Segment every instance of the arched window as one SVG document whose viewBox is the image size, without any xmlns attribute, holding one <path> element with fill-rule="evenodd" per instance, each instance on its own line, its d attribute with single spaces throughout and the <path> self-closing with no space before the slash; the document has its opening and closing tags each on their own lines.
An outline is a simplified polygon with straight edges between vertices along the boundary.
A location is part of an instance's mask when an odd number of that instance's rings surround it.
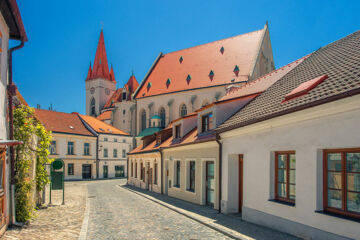
<svg viewBox="0 0 360 240">
<path fill-rule="evenodd" d="M 165 127 L 166 121 L 166 113 L 165 108 L 161 107 L 159 111 L 159 113 L 161 121 L 161 127 Z"/>
<path fill-rule="evenodd" d="M 182 104 L 180 108 L 180 117 L 182 117 L 187 115 L 187 108 L 185 104 Z"/>
<path fill-rule="evenodd" d="M 95 116 L 96 115 L 95 104 L 95 100 L 96 99 L 92 98 L 90 104 L 90 114 L 91 116 Z"/>
<path fill-rule="evenodd" d="M 141 113 L 141 131 L 145 129 L 146 129 L 146 112 L 144 109 Z"/>
</svg>

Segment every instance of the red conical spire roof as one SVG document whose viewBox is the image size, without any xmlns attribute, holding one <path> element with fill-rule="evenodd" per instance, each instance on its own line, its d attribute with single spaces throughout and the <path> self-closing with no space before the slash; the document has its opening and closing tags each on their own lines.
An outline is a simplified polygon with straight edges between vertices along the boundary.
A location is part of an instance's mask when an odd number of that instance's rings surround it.
<svg viewBox="0 0 360 240">
<path fill-rule="evenodd" d="M 138 88 L 139 84 L 136 79 L 134 75 L 135 74 L 132 74 L 125 86 L 126 86 L 129 92 L 131 93 L 136 92 L 134 91 Z"/>
<path fill-rule="evenodd" d="M 93 67 L 91 74 L 91 76 L 87 78 L 87 80 L 99 78 L 101 78 L 116 82 L 114 77 L 113 79 L 109 70 L 106 53 L 104 40 L 103 31 L 101 30 L 100 36 L 96 52 L 95 59 Z"/>
<path fill-rule="evenodd" d="M 92 72 L 91 65 L 91 61 L 89 67 L 89 68 L 86 80 L 89 80 L 91 78 Z"/>
</svg>

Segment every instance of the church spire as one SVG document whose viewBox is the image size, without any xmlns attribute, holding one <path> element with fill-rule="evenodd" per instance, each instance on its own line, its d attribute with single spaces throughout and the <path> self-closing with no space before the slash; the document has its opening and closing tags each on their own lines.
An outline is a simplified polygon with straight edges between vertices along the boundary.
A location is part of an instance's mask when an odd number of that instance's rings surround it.
<svg viewBox="0 0 360 240">
<path fill-rule="evenodd" d="M 109 72 L 109 68 L 107 60 L 103 31 L 101 29 L 100 36 L 97 48 L 93 67 L 91 72 L 91 76 L 86 79 L 87 80 L 93 79 L 100 78 L 106 79 L 110 81 L 116 82 L 114 77 L 111 76 L 111 72 Z M 90 73 L 90 68 L 89 71 Z"/>
<path fill-rule="evenodd" d="M 90 63 L 87 76 L 86 80 L 89 80 L 91 77 L 92 73 L 91 62 Z"/>
</svg>

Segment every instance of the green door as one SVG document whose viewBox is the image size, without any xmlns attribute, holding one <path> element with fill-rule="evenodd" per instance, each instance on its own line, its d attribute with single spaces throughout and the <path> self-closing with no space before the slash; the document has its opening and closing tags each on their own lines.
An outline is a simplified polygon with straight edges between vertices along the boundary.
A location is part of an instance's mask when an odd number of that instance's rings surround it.
<svg viewBox="0 0 360 240">
<path fill-rule="evenodd" d="M 214 171 L 214 162 L 207 162 L 206 165 L 206 204 L 212 206 L 214 206 L 215 190 Z"/>
<path fill-rule="evenodd" d="M 103 178 L 108 178 L 108 166 L 104 165 L 103 168 Z"/>
<path fill-rule="evenodd" d="M 117 165 L 119 166 L 115 166 L 115 177 L 123 177 L 125 176 L 124 171 L 124 166 L 122 165 Z"/>
</svg>

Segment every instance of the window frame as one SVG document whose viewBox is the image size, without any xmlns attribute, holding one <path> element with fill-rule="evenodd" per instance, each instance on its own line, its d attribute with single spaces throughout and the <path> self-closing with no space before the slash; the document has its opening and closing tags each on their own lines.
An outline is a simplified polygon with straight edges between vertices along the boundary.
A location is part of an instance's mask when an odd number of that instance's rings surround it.
<svg viewBox="0 0 360 240">
<path fill-rule="evenodd" d="M 126 158 L 126 154 L 127 154 L 125 149 L 122 149 L 122 158 Z"/>
<path fill-rule="evenodd" d="M 275 200 L 288 203 L 293 204 L 295 205 L 296 201 L 296 152 L 294 151 L 276 151 L 275 154 L 275 179 L 274 183 L 275 187 L 275 192 L 274 197 L 275 195 Z M 278 182 L 279 184 L 278 177 L 278 169 L 279 171 L 278 162 L 278 156 L 280 155 L 286 155 L 286 164 L 285 168 L 280 168 L 286 170 L 286 183 L 285 181 L 286 187 L 286 198 L 278 195 Z M 295 185 L 295 199 L 290 199 L 290 185 Z M 294 169 L 290 168 L 290 156 L 291 154 L 295 155 L 295 167 Z M 295 184 L 291 184 L 290 181 L 290 170 L 295 170 Z"/>
<path fill-rule="evenodd" d="M 175 134 L 173 135 L 175 135 L 175 139 L 180 139 L 181 137 L 181 124 L 176 125 L 174 126 L 175 130 Z"/>
<path fill-rule="evenodd" d="M 75 142 L 73 141 L 68 141 L 67 144 L 67 155 L 75 155 Z M 69 153 L 69 143 L 72 143 L 72 153 Z"/>
<path fill-rule="evenodd" d="M 176 160 L 175 163 L 174 182 L 173 180 L 174 184 L 174 187 L 179 188 L 180 188 L 180 184 L 181 178 L 180 179 L 181 171 L 181 162 L 180 160 Z"/>
<path fill-rule="evenodd" d="M 84 142 L 84 156 L 90 156 L 90 143 L 86 142 L 85 144 Z M 88 154 L 86 151 L 86 146 L 85 148 L 86 144 L 88 144 Z"/>
<path fill-rule="evenodd" d="M 49 150 L 50 154 L 48 155 L 56 155 L 57 153 L 57 141 L 56 140 L 52 140 L 50 145 Z M 55 150 L 52 152 L 51 149 Z M 53 147 L 54 145 L 54 149 Z"/>
<path fill-rule="evenodd" d="M 115 147 L 113 150 L 113 158 L 117 158 L 118 157 L 117 150 Z"/>
<path fill-rule="evenodd" d="M 183 117 L 187 115 L 188 114 L 187 111 L 187 107 L 185 103 L 184 103 L 180 105 L 180 109 L 178 110 L 180 110 L 179 115 L 179 117 Z"/>
<path fill-rule="evenodd" d="M 74 174 L 74 163 L 68 163 L 67 166 L 68 164 L 67 169 L 67 175 L 69 176 L 73 176 Z M 73 166 L 71 168 L 69 166 Z M 71 169 L 73 171 L 70 171 L 70 169 Z"/>
<path fill-rule="evenodd" d="M 158 170 L 158 165 L 155 161 L 153 171 L 154 171 L 153 176 L 153 184 L 157 185 L 158 183 L 158 178 L 157 174 Z"/>
<path fill-rule="evenodd" d="M 344 148 L 342 149 L 324 149 L 323 152 L 323 211 L 327 212 L 357 219 L 360 219 L 360 213 L 358 213 L 347 210 L 347 192 L 348 194 L 347 175 L 348 171 L 347 168 L 347 164 L 346 153 L 360 153 L 360 148 Z M 340 209 L 333 207 L 329 207 L 328 204 L 328 161 L 327 157 L 329 153 L 341 153 L 341 194 L 342 208 Z M 351 192 L 359 193 L 360 192 L 352 191 Z M 353 173 L 360 173 L 360 172 L 350 172 Z"/>
<path fill-rule="evenodd" d="M 104 158 L 107 158 L 108 156 L 108 149 L 106 148 L 104 148 L 103 155 Z M 106 153 L 106 154 L 105 155 L 105 153 Z"/>
<path fill-rule="evenodd" d="M 213 112 L 208 112 L 210 113 L 207 113 L 201 116 L 201 133 L 205 133 L 211 130 L 213 126 L 212 127 L 213 123 Z M 207 119 L 207 122 L 203 121 L 206 119 Z M 205 130 L 205 126 L 207 127 Z M 210 116 L 211 114 L 211 118 Z M 206 122 L 206 126 L 205 124 Z"/>
</svg>

